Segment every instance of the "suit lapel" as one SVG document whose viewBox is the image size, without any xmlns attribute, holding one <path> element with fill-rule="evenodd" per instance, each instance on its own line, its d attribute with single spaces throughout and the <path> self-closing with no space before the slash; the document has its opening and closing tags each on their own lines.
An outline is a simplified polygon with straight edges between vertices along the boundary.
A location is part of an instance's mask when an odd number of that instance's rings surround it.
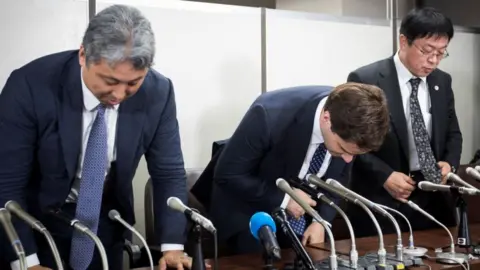
<svg viewBox="0 0 480 270">
<path fill-rule="evenodd" d="M 303 163 L 311 138 L 313 127 L 313 123 L 317 107 L 322 97 L 318 97 L 308 102 L 306 106 L 296 115 L 294 121 L 288 130 L 284 143 L 286 147 L 286 174 L 288 178 L 297 177 Z"/>
<path fill-rule="evenodd" d="M 440 91 L 434 89 L 438 87 L 435 78 L 433 74 L 432 74 L 427 77 L 428 90 L 430 97 L 432 120 L 432 149 L 436 157 L 440 157 L 438 140 L 435 138 L 437 134 L 440 134 L 440 126 L 439 117 L 441 116 L 442 110 L 441 104 L 443 104 L 441 100 L 441 95 Z"/>
<path fill-rule="evenodd" d="M 383 89 L 386 95 L 388 103 L 390 113 L 390 117 L 403 150 L 404 154 L 408 159 L 408 153 L 404 151 L 408 149 L 408 138 L 407 125 L 404 111 L 403 106 L 401 93 L 398 81 L 398 77 L 393 60 L 393 58 L 388 58 L 385 63 L 385 66 L 380 73 L 378 84 L 381 89 Z"/>
<path fill-rule="evenodd" d="M 116 147 L 117 151 L 116 161 L 117 163 L 117 175 L 119 179 L 129 179 L 136 170 L 132 170 L 132 164 L 141 139 L 146 112 L 145 114 L 145 105 L 147 102 L 147 97 L 145 89 L 145 85 L 148 78 L 147 78 L 140 89 L 134 96 L 123 102 L 121 104 L 119 108 L 119 114 L 117 122 Z"/>
<path fill-rule="evenodd" d="M 78 61 L 78 57 L 73 57 L 67 64 L 61 76 L 63 79 L 60 83 L 61 90 L 59 97 L 59 112 L 58 117 L 59 131 L 64 159 L 68 173 L 69 179 L 73 179 L 76 171 L 79 155 L 81 150 L 82 130 L 83 96 L 81 78 L 81 70 Z"/>
</svg>

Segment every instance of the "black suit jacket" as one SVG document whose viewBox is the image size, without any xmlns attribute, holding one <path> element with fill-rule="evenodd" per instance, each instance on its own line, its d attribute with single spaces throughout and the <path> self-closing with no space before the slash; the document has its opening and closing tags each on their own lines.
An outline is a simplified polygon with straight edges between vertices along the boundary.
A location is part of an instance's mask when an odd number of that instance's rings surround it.
<svg viewBox="0 0 480 270">
<path fill-rule="evenodd" d="M 352 169 L 352 188 L 376 202 L 394 206 L 399 204 L 382 186 L 392 172 L 397 171 L 409 175 L 409 160 L 407 126 L 396 69 L 394 64 L 393 57 L 391 57 L 360 68 L 349 74 L 348 81 L 377 85 L 386 93 L 390 115 L 390 130 L 381 148 L 375 152 L 357 156 Z M 432 138 L 431 143 L 433 152 L 437 161 L 446 161 L 454 168 L 458 168 L 462 149 L 462 135 L 460 131 L 454 104 L 454 97 L 451 85 L 451 76 L 437 68 L 427 78 L 431 103 L 432 125 Z M 434 90 L 437 85 L 439 90 Z"/>
<path fill-rule="evenodd" d="M 219 158 L 214 175 L 214 182 L 210 208 L 210 214 L 216 225 L 221 239 L 226 239 L 237 233 L 248 230 L 250 217 L 258 211 L 264 211 L 270 213 L 281 205 L 285 194 L 276 187 L 276 179 L 281 178 L 288 179 L 297 177 L 303 163 L 311 138 L 315 113 L 320 101 L 330 93 L 332 87 L 312 86 L 305 86 L 279 90 L 263 94 L 251 106 L 234 133 L 225 146 Z M 345 185 L 348 180 L 349 166 L 340 158 L 333 157 L 325 177 L 337 179 Z M 317 208 L 320 214 L 325 220 L 330 221 L 335 217 L 335 211 L 328 206 L 320 204 Z"/>
<path fill-rule="evenodd" d="M 80 66 L 78 61 L 78 51 L 66 51 L 38 59 L 14 71 L 10 76 L 0 96 L 0 156 L 3 157 L 0 163 L 0 206 L 11 200 L 15 200 L 25 209 L 41 221 L 49 219 L 43 212 L 50 207 L 58 208 L 64 204 L 75 176 L 82 144 L 82 123 L 83 101 Z M 110 207 L 118 210 L 126 221 L 131 224 L 135 224 L 132 183 L 140 158 L 145 155 L 155 194 L 154 200 L 156 220 L 157 243 L 184 243 L 185 216 L 168 208 L 166 201 L 169 196 L 177 196 L 186 203 L 187 199 L 185 173 L 179 135 L 173 86 L 169 79 L 150 69 L 138 92 L 119 106 L 116 140 L 116 166 L 112 167 L 114 178 L 108 181 L 104 191 L 109 193 Z M 36 251 L 36 244 L 30 228 L 24 223 L 14 218 L 14 224 L 28 256 Z M 0 241 L 0 253 L 6 253 L 8 262 L 16 259 L 10 244 L 5 241 Z"/>
</svg>

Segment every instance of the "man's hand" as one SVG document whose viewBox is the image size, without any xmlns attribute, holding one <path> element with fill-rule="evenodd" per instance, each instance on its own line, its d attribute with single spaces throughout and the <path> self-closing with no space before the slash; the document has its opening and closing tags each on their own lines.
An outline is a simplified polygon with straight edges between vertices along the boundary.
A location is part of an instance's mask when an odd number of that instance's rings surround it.
<svg viewBox="0 0 480 270">
<path fill-rule="evenodd" d="M 446 177 L 449 172 L 451 172 L 451 167 L 447 162 L 441 161 L 437 163 L 438 166 L 441 170 L 442 179 L 441 184 L 445 184 L 447 181 L 447 177 Z"/>
<path fill-rule="evenodd" d="M 189 269 L 191 269 L 192 265 L 192 258 L 184 254 L 184 252 L 179 250 L 173 250 L 171 251 L 167 251 L 163 252 L 163 257 L 160 259 L 159 264 L 159 269 L 161 270 L 165 270 L 168 268 L 166 267 L 175 268 L 178 270 Z M 205 265 L 209 269 L 212 267 L 208 264 Z"/>
<path fill-rule="evenodd" d="M 296 218 L 297 219 L 304 215 L 305 212 L 303 208 L 292 199 L 290 199 L 287 205 L 286 209 L 289 215 Z M 301 190 L 299 189 L 293 188 L 294 192 L 304 201 L 308 204 L 313 207 L 316 206 L 316 201 L 312 200 L 311 197 Z"/>
<path fill-rule="evenodd" d="M 52 269 L 44 267 L 40 265 L 34 265 L 36 266 L 29 267 L 28 270 L 52 270 Z"/>
<path fill-rule="evenodd" d="M 322 243 L 324 242 L 324 235 L 325 233 L 323 225 L 317 222 L 312 222 L 305 231 L 303 235 L 302 241 L 302 245 L 306 246 L 307 244 Z"/>
<path fill-rule="evenodd" d="M 411 178 L 404 174 L 399 172 L 393 172 L 388 178 L 384 184 L 384 188 L 389 192 L 391 196 L 398 200 L 402 202 L 406 202 L 411 193 L 415 188 L 415 182 Z"/>
</svg>

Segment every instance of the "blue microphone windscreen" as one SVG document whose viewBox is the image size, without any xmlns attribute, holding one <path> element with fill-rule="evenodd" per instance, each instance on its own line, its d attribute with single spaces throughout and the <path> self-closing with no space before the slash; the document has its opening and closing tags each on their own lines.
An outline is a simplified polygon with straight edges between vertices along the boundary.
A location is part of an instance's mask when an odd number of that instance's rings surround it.
<svg viewBox="0 0 480 270">
<path fill-rule="evenodd" d="M 251 217 L 249 225 L 250 227 L 251 234 L 257 239 L 258 239 L 258 232 L 261 227 L 265 226 L 269 226 L 273 232 L 274 234 L 276 231 L 276 226 L 274 221 L 270 215 L 264 212 L 257 212 Z"/>
</svg>

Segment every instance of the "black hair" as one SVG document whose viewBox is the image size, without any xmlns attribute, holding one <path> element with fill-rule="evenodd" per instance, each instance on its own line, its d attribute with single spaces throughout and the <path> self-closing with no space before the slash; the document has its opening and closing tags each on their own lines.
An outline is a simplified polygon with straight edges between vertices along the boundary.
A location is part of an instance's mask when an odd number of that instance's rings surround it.
<svg viewBox="0 0 480 270">
<path fill-rule="evenodd" d="M 423 8 L 419 8 L 411 10 L 404 18 L 402 21 L 400 29 L 400 34 L 404 35 L 407 39 L 410 45 L 414 40 L 421 38 L 435 36 L 442 37 L 447 37 L 449 41 L 453 38 L 454 32 L 453 24 L 449 18 L 435 9 L 431 7 L 427 7 Z"/>
</svg>

